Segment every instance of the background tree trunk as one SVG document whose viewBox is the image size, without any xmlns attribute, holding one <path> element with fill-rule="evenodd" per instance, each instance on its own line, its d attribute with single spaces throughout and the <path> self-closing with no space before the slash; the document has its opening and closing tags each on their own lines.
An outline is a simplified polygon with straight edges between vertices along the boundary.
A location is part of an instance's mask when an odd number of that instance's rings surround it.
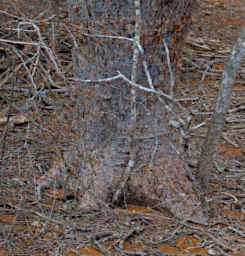
<svg viewBox="0 0 245 256">
<path fill-rule="evenodd" d="M 201 157 L 197 174 L 197 180 L 199 185 L 199 189 L 201 193 L 201 199 L 204 209 L 212 215 L 211 211 L 206 200 L 206 197 L 209 193 L 209 182 L 212 170 L 213 170 L 213 161 L 215 158 L 219 141 L 223 131 L 225 120 L 226 115 L 229 107 L 232 93 L 232 86 L 237 73 L 240 67 L 240 63 L 245 54 L 245 28 L 241 34 L 233 48 L 229 59 L 225 65 L 222 79 L 216 105 L 210 125 L 205 141 L 202 147 Z"/>
</svg>

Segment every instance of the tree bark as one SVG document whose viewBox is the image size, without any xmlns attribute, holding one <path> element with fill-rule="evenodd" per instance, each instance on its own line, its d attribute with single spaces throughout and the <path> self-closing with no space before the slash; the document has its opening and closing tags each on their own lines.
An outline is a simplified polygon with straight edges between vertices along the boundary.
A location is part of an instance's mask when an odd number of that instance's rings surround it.
<svg viewBox="0 0 245 256">
<path fill-rule="evenodd" d="M 76 40 L 73 50 L 73 65 L 74 77 L 81 80 L 89 80 L 104 79 L 112 77 L 119 71 L 126 77 L 130 79 L 133 61 L 133 40 L 135 33 L 135 12 L 134 1 L 121 1 L 113 0 L 109 1 L 79 0 L 68 0 L 69 6 L 69 12 L 71 23 L 79 30 L 72 29 Z M 142 22 L 141 26 L 140 43 L 144 51 L 144 55 L 140 54 L 138 67 L 135 73 L 135 78 L 138 83 L 146 87 L 150 86 L 148 76 L 145 72 L 144 63 L 148 64 L 148 69 L 154 88 L 167 92 L 170 79 L 166 52 L 165 54 L 166 45 L 163 44 L 163 39 L 169 50 L 169 55 L 172 66 L 171 71 L 173 75 L 180 53 L 182 44 L 189 24 L 192 11 L 196 0 L 180 0 L 168 1 L 164 0 L 150 1 L 146 0 L 141 3 Z M 88 139 L 90 144 L 101 145 L 123 135 L 129 126 L 131 109 L 130 104 L 131 95 L 129 84 L 119 79 L 111 82 L 97 83 L 89 83 L 81 82 L 76 84 L 80 89 L 79 110 L 87 121 L 85 127 L 88 132 Z M 156 118 L 155 107 L 156 97 L 151 94 L 149 97 L 140 91 L 137 95 L 138 118 L 142 118 L 147 111 L 152 113 L 152 121 L 167 122 L 160 115 Z"/>
<path fill-rule="evenodd" d="M 226 114 L 228 110 L 231 98 L 232 92 L 232 87 L 235 78 L 240 66 L 240 63 L 245 54 L 245 28 L 241 34 L 237 41 L 233 47 L 230 58 L 225 65 L 222 78 L 217 100 L 216 105 L 209 128 L 207 134 L 205 141 L 202 147 L 201 157 L 197 174 L 197 179 L 200 193 L 200 197 L 204 208 L 209 215 L 212 215 L 211 210 L 207 202 L 206 197 L 210 192 L 209 180 L 210 180 L 211 173 L 214 167 L 213 164 L 216 154 L 217 148 L 224 126 Z"/>
<path fill-rule="evenodd" d="M 122 197 L 136 194 L 142 199 L 148 196 L 149 201 L 157 204 L 163 200 L 166 204 L 178 207 L 178 215 L 184 217 L 189 216 L 192 207 L 201 212 L 190 184 L 184 177 L 184 170 L 179 168 L 182 164 L 176 153 L 172 155 L 172 135 L 168 127 L 168 114 L 160 98 L 169 91 L 170 73 L 172 81 L 184 38 L 189 25 L 192 11 L 196 0 L 117 1 L 69 0 L 70 8 L 71 30 L 74 37 L 73 59 L 74 83 L 77 89 L 76 100 L 77 108 L 80 113 L 75 119 L 82 135 L 79 139 L 85 163 L 83 169 L 88 169 L 92 176 L 93 184 L 89 185 L 100 199 L 117 203 Z M 168 179 L 161 179 L 161 175 L 169 176 L 168 173 L 173 176 L 172 185 Z M 148 175 L 145 176 L 143 169 L 152 162 Z M 183 177 L 178 188 L 174 189 L 177 177 Z M 87 200 L 82 202 L 93 201 L 89 194 L 85 192 Z M 142 191 L 133 192 L 137 186 L 144 187 Z M 141 15 L 135 15 L 138 7 Z M 147 191 L 152 191 L 152 195 L 147 195 Z M 155 164 L 156 159 L 163 159 Z M 159 167 L 162 162 L 168 170 L 163 166 Z M 187 200 L 187 204 L 179 202 Z M 140 85 L 136 89 L 133 85 Z M 145 88 L 149 90 L 142 90 L 138 88 Z M 171 92 L 174 87 L 171 83 Z M 185 198 L 179 197 L 180 193 Z M 157 95 L 151 92 L 158 92 Z"/>
</svg>

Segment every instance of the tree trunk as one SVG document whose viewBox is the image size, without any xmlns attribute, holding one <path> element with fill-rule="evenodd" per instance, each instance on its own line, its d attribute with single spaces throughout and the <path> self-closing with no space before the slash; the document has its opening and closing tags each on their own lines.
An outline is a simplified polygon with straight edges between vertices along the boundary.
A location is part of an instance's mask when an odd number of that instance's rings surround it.
<svg viewBox="0 0 245 256">
<path fill-rule="evenodd" d="M 240 63 L 245 54 L 245 28 L 241 34 L 239 38 L 234 46 L 230 57 L 228 61 L 225 65 L 223 75 L 215 109 L 213 115 L 207 135 L 204 143 L 202 147 L 201 157 L 197 174 L 197 179 L 199 187 L 201 200 L 204 208 L 211 216 L 212 214 L 205 197 L 210 193 L 209 181 L 213 168 L 213 161 L 215 158 L 216 153 L 218 144 L 223 131 L 225 120 L 226 114 L 228 110 L 230 102 L 232 91 L 232 85 L 240 66 Z"/>
<path fill-rule="evenodd" d="M 168 114 L 159 95 L 136 89 L 132 92 L 132 83 L 139 84 L 145 88 L 168 93 L 170 84 L 170 72 L 173 77 L 183 41 L 188 27 L 195 0 L 120 1 L 116 0 L 105 1 L 95 0 L 69 0 L 69 12 L 74 40 L 73 57 L 74 84 L 78 93 L 74 96 L 79 114 L 74 118 L 77 123 L 76 128 L 81 130 L 79 140 L 84 161 L 83 169 L 92 175 L 87 179 L 88 188 L 94 188 L 93 198 L 115 201 L 121 197 L 117 192 L 113 198 L 114 191 L 124 192 L 117 189 L 121 181 L 128 181 L 128 192 L 121 194 L 129 197 L 133 194 L 137 194 L 140 199 L 147 197 L 153 203 L 159 203 L 163 200 L 167 204 L 178 207 L 178 217 L 186 217 L 194 208 L 201 213 L 190 183 L 184 178 L 180 180 L 176 177 L 185 177 L 180 160 L 172 148 L 171 133 L 168 128 Z M 137 69 L 133 67 L 135 54 L 134 47 L 138 47 L 140 53 L 137 62 Z M 139 24 L 135 4 L 140 3 L 140 28 L 136 28 Z M 124 176 L 125 170 L 130 169 L 134 161 L 132 177 Z M 162 175 L 173 177 L 172 184 L 167 180 L 160 179 Z M 181 185 L 172 192 L 177 178 Z M 144 187 L 143 191 L 131 192 L 135 191 L 136 187 Z M 149 169 L 149 175 L 144 176 L 144 169 Z M 130 80 L 131 84 L 122 79 L 123 76 Z M 90 196 L 86 194 L 87 201 L 93 201 Z M 138 44 L 136 41 L 137 33 L 140 33 Z M 136 116 L 136 122 L 132 125 L 132 118 Z M 163 166 L 159 167 L 160 163 L 166 164 L 167 170 Z M 147 195 L 147 190 L 152 191 L 151 195 Z M 181 204 L 180 200 L 190 202 Z M 118 72 L 123 75 L 119 80 Z M 135 146 L 133 154 L 131 145 Z M 156 159 L 164 159 L 155 163 Z M 164 190 L 157 188 L 164 186 Z M 184 194 L 184 198 L 178 196 Z M 153 170 L 158 167 L 159 171 Z M 122 187 L 126 189 L 125 183 Z M 133 107 L 137 112 L 132 111 Z"/>
<path fill-rule="evenodd" d="M 133 43 L 135 20 L 135 12 L 134 1 L 119 1 L 115 0 L 107 1 L 69 0 L 69 13 L 72 24 L 76 25 L 76 30 L 72 29 L 78 44 L 73 47 L 73 63 L 74 77 L 83 80 L 93 80 L 109 78 L 114 76 L 118 70 L 129 79 L 131 76 L 133 53 Z M 176 0 L 168 1 L 164 0 L 150 1 L 146 0 L 141 2 L 142 24 L 140 42 L 144 50 L 144 57 L 141 54 L 136 76 L 137 78 L 137 83 L 149 87 L 148 80 L 142 62 L 146 61 L 155 88 L 168 92 L 169 80 L 169 70 L 167 64 L 167 58 L 163 41 L 167 42 L 168 47 L 170 51 L 170 57 L 173 73 L 178 59 L 180 55 L 181 47 L 188 27 L 190 23 L 190 16 L 196 1 L 192 0 Z M 97 83 L 78 83 L 81 89 L 82 99 L 79 104 L 83 116 L 87 121 L 88 136 L 90 144 L 94 144 L 96 146 L 106 144 L 114 138 L 121 136 L 127 128 L 130 117 L 130 89 L 128 84 L 118 79 L 111 82 Z M 155 106 L 149 108 L 148 105 L 155 105 L 155 98 L 151 94 L 148 98 L 140 93 L 137 100 L 142 113 L 144 117 L 147 107 L 150 112 L 154 111 Z M 156 121 L 160 118 L 160 122 L 167 122 L 162 117 L 155 118 L 154 114 L 152 120 Z"/>
</svg>

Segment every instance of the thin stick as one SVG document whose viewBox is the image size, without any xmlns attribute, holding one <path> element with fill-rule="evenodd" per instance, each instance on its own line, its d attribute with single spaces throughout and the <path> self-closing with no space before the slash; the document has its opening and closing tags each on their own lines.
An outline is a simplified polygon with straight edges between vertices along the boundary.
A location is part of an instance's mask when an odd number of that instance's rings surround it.
<svg viewBox="0 0 245 256">
<path fill-rule="evenodd" d="M 133 86 L 133 88 L 131 88 L 131 112 L 130 123 L 128 141 L 129 141 L 130 153 L 128 164 L 121 181 L 119 187 L 115 193 L 113 197 L 113 203 L 116 203 L 125 187 L 130 176 L 135 165 L 135 155 L 136 157 L 135 148 L 135 141 L 136 119 L 136 90 Z M 140 0 L 136 0 L 134 1 L 135 7 L 135 27 L 134 48 L 133 61 L 131 77 L 131 81 L 135 83 L 137 82 L 137 71 L 139 59 L 139 55 L 140 53 L 137 45 L 138 45 L 140 40 L 141 24 L 141 23 Z"/>
</svg>

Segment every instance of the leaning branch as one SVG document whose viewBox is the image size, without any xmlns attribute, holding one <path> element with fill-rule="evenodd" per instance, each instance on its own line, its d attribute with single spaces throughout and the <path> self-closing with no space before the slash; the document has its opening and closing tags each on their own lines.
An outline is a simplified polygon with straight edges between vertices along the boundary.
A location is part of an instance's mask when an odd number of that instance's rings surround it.
<svg viewBox="0 0 245 256">
<path fill-rule="evenodd" d="M 242 33 L 233 47 L 230 58 L 226 64 L 225 64 L 221 83 L 216 104 L 215 110 L 213 114 L 209 129 L 208 130 L 206 139 L 202 147 L 201 157 L 197 174 L 197 181 L 200 193 L 200 198 L 204 208 L 208 215 L 212 215 L 211 214 L 206 198 L 206 197 L 210 190 L 209 185 L 209 180 L 213 166 L 213 161 L 215 157 L 216 153 L 216 149 L 223 130 L 225 120 L 225 116 L 229 108 L 232 91 L 232 85 L 239 69 L 242 58 L 245 56 L 245 29 L 243 29 Z"/>
</svg>

